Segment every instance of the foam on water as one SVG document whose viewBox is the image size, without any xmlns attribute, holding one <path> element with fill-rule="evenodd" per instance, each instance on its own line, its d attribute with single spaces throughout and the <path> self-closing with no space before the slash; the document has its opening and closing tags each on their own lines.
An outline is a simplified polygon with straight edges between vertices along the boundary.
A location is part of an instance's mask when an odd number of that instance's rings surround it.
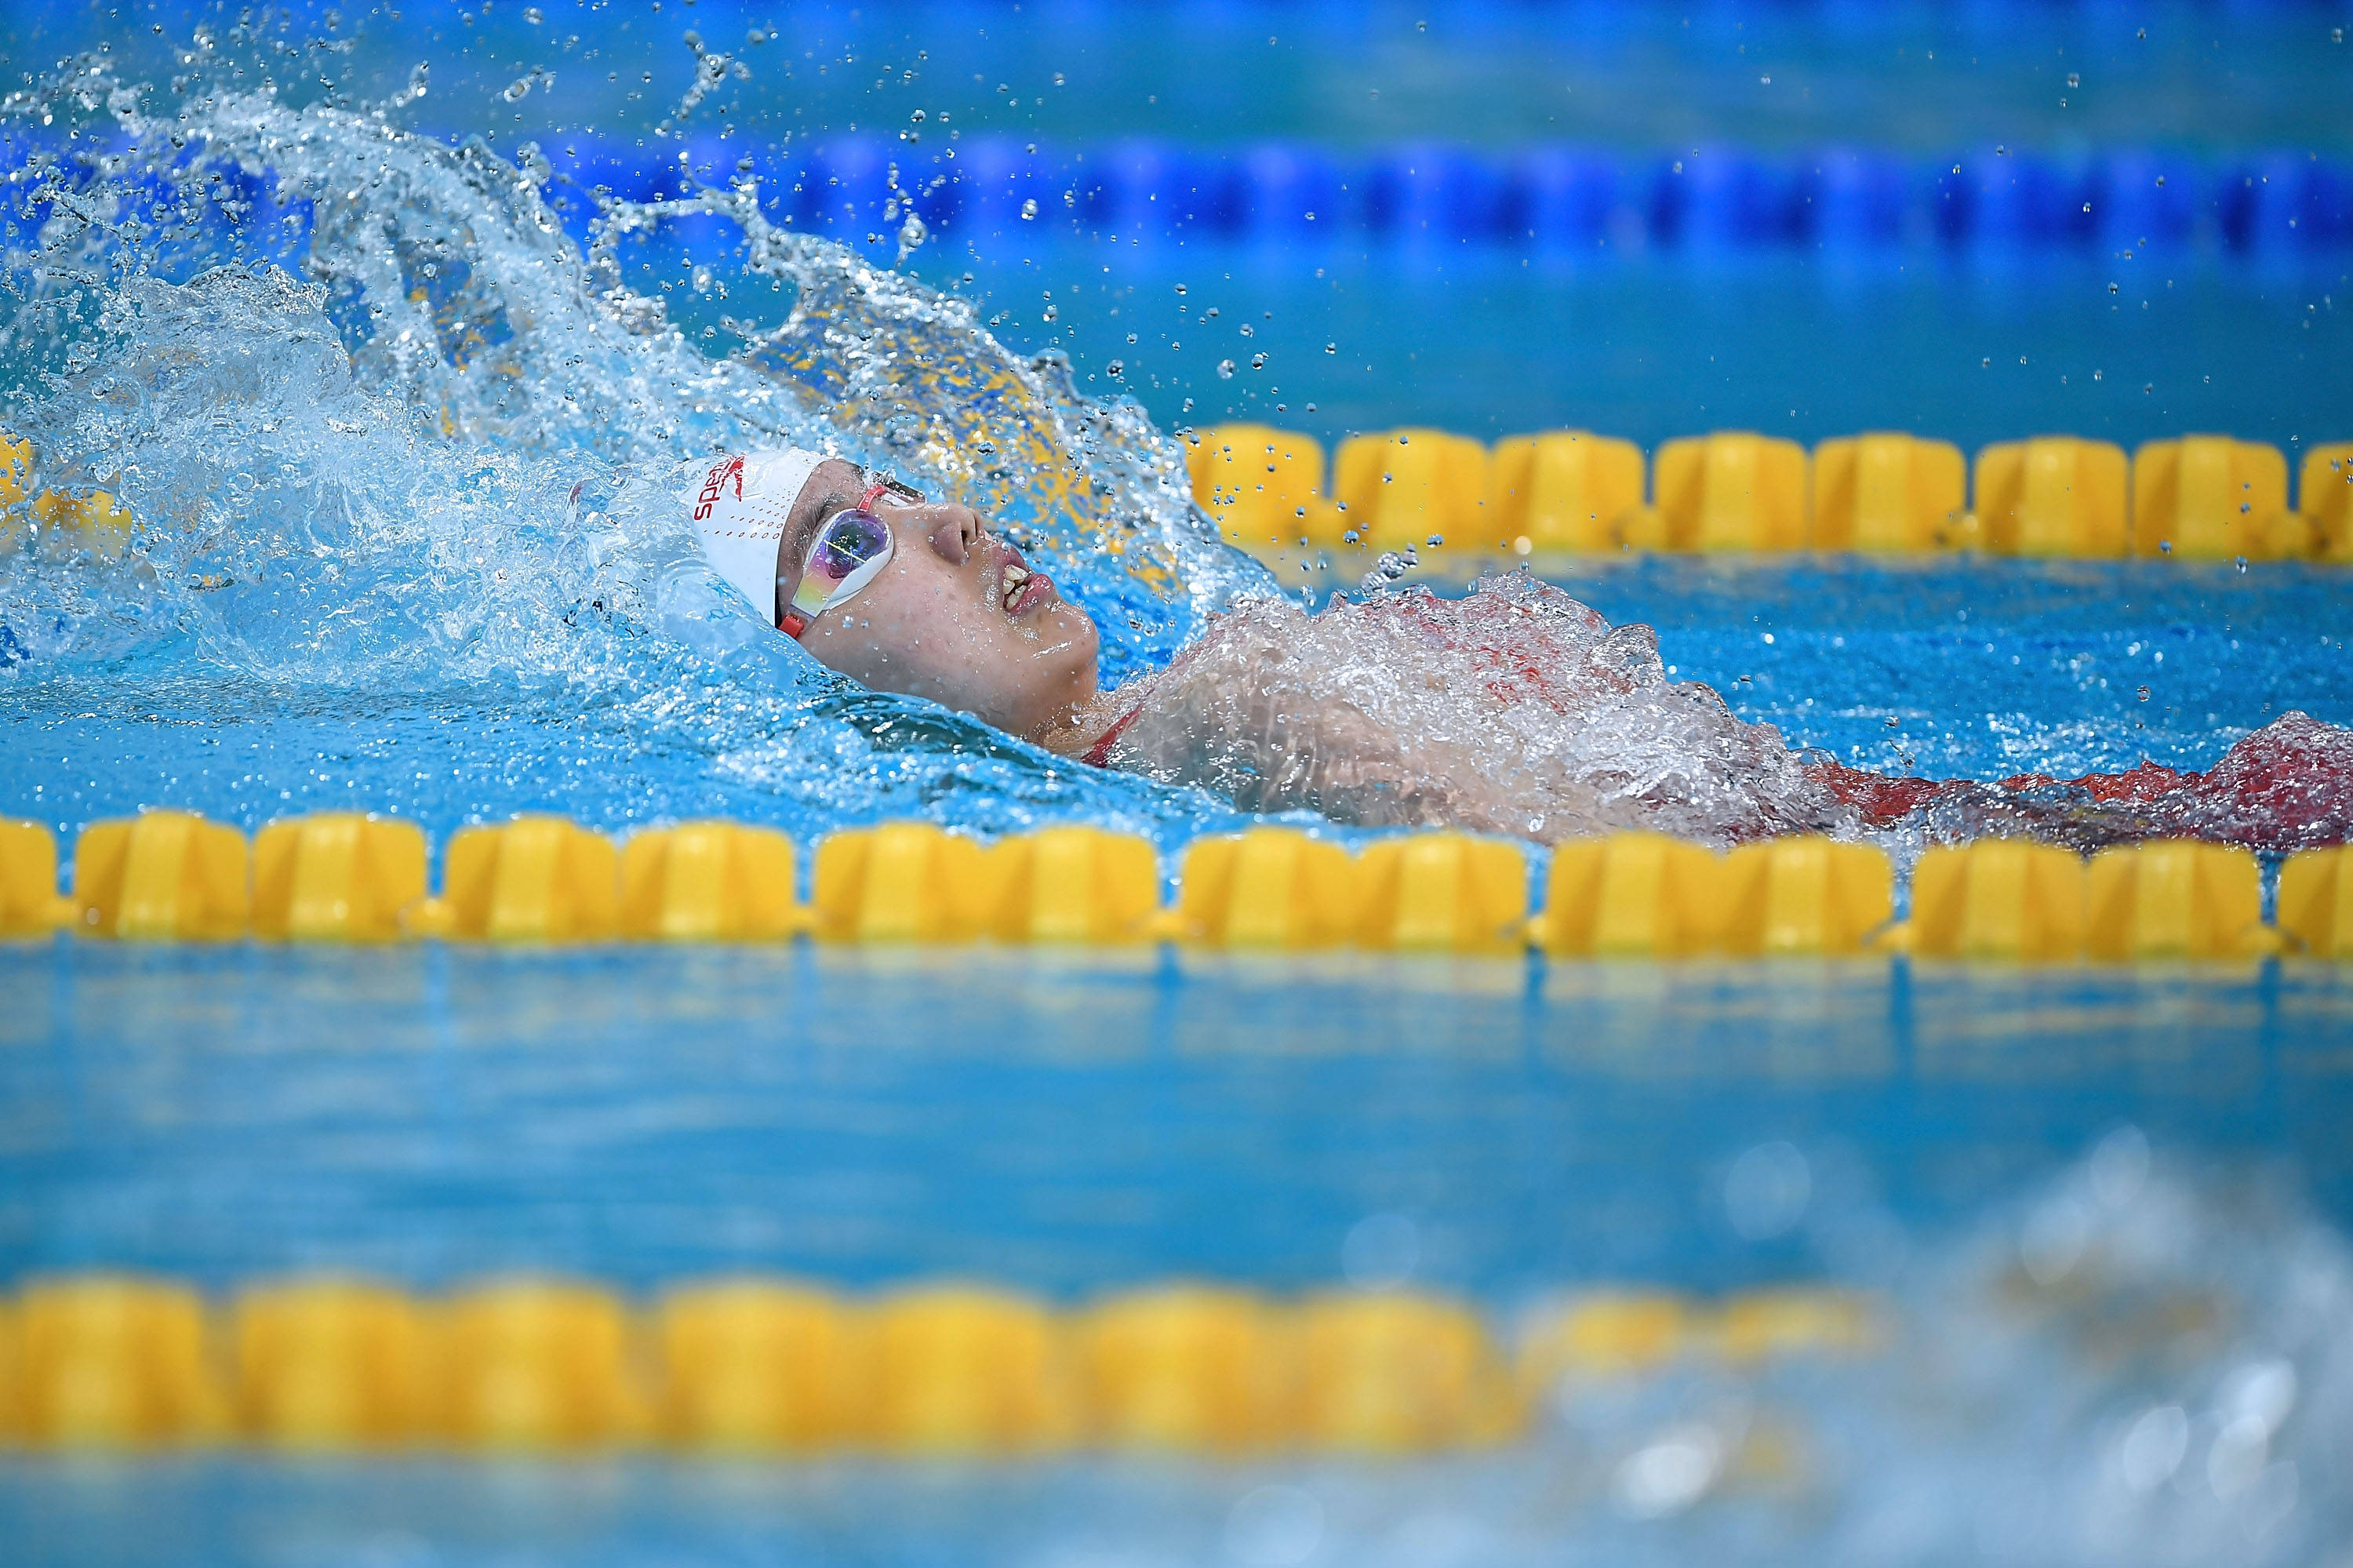
<svg viewBox="0 0 2353 1568">
<path fill-rule="evenodd" d="M 1565 592 L 1514 573 L 1453 602 L 1414 590 L 1333 604 L 1314 616 L 1283 600 L 1253 600 L 1221 620 L 1177 666 L 1104 699 L 1106 715 L 1135 711 L 1113 757 L 1163 777 L 1201 780 L 1261 810 L 1305 808 L 1374 825 L 1461 825 L 1546 842 L 1569 834 L 1644 827 L 1711 841 L 1854 825 L 1854 814 L 1805 771 L 1772 726 L 1742 723 L 1707 685 L 1669 681 L 1650 626 L 1611 626 Z"/>
<path fill-rule="evenodd" d="M 263 94 L 182 94 L 168 119 L 142 115 L 132 90 L 77 79 L 78 93 L 18 99 L 18 113 L 79 122 L 71 143 L 52 125 L 12 179 L 6 339 L 18 371 L 5 418 L 41 455 L 34 484 L 107 488 L 141 521 L 121 560 L 103 559 L 18 517 L 0 589 L 17 699 L 128 712 L 185 684 L 206 716 L 316 705 L 467 723 L 491 707 L 570 729 L 586 711 L 631 734 L 599 761 L 638 769 L 643 800 L 679 781 L 682 756 L 813 805 L 820 821 L 898 784 L 897 809 L 920 812 L 974 765 L 1002 774 L 1006 793 L 1130 821 L 1198 814 L 1201 801 L 1109 779 L 1072 787 L 1068 766 L 932 706 L 858 692 L 772 636 L 703 571 L 663 477 L 690 455 L 788 440 L 885 462 L 997 515 L 1103 625 L 1107 677 L 1164 659 L 1212 610 L 1265 579 L 1198 526 L 1176 449 L 1131 406 L 1084 399 L 1054 359 L 1018 360 L 977 326 L 970 305 L 765 222 L 753 185 L 615 212 L 601 249 L 585 259 L 550 216 L 533 176 L 472 145 L 454 151 L 360 113 L 285 108 Z M 695 215 L 721 214 L 741 227 L 750 278 L 776 281 L 789 310 L 736 359 L 708 357 L 665 321 L 659 300 L 622 287 L 611 250 L 621 234 Z M 442 797 L 423 814 L 448 822 L 475 807 Z M 637 813 L 590 801 L 581 814 L 612 824 Z"/>
</svg>

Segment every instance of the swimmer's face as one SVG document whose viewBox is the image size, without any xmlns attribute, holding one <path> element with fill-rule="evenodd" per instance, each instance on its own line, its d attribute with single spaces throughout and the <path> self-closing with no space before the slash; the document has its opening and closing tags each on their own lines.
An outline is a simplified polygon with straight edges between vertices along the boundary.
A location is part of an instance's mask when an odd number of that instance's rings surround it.
<svg viewBox="0 0 2353 1568">
<path fill-rule="evenodd" d="M 799 640 L 818 661 L 873 688 L 923 697 L 970 714 L 1013 734 L 1034 737 L 1051 730 L 1096 691 L 1098 633 L 1086 613 L 1061 600 L 1050 578 L 1029 568 L 1021 555 L 971 508 L 946 504 L 906 504 L 887 493 L 873 504 L 894 535 L 895 554 L 882 571 L 851 599 L 818 616 Z M 859 471 L 841 460 L 828 460 L 813 471 L 793 506 L 780 547 L 778 603 L 789 603 L 818 525 L 835 512 L 857 503 L 866 486 Z"/>
</svg>

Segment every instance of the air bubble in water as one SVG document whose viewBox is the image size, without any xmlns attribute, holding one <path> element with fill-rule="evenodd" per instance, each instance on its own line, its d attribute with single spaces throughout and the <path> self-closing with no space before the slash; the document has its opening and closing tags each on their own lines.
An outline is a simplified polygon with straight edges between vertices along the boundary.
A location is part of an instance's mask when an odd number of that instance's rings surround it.
<svg viewBox="0 0 2353 1568">
<path fill-rule="evenodd" d="M 1021 206 L 1020 216 L 1023 220 L 1033 220 L 1036 217 L 1039 209 L 1036 198 L 1025 198 Z"/>
<path fill-rule="evenodd" d="M 1725 1179 L 1724 1195 L 1727 1218 L 1735 1232 L 1748 1241 L 1765 1241 L 1785 1234 L 1803 1219 L 1812 1194 L 1810 1166 L 1800 1151 L 1788 1142 L 1775 1140 L 1748 1149 L 1734 1163 Z"/>
<path fill-rule="evenodd" d="M 1216 368 L 1216 374 L 1222 379 L 1231 379 L 1236 373 L 1236 365 L 1232 359 L 1229 358 L 1220 361 Z"/>
</svg>

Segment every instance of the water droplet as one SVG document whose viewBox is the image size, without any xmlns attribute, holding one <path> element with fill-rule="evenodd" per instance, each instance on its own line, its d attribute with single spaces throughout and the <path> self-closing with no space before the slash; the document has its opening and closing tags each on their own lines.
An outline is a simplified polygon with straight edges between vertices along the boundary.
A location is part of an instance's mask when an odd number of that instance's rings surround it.
<svg viewBox="0 0 2353 1568">
<path fill-rule="evenodd" d="M 1038 211 L 1038 204 L 1035 198 L 1025 198 L 1020 210 L 1020 217 L 1025 220 L 1034 220 Z"/>
<path fill-rule="evenodd" d="M 2146 702 L 2150 698 L 2150 688 L 2144 683 L 2137 688 L 2137 696 L 2139 701 Z"/>
<path fill-rule="evenodd" d="M 919 124 L 924 122 L 926 119 L 926 111 L 919 108 L 913 111 L 910 117 L 911 122 Z"/>
<path fill-rule="evenodd" d="M 1442 535 L 1434 534 L 1428 536 L 1426 543 L 1428 547 L 1440 547 L 1443 546 L 1444 542 Z"/>
<path fill-rule="evenodd" d="M 1244 1495 L 1229 1510 L 1224 1539 L 1225 1554 L 1250 1568 L 1294 1568 L 1316 1556 L 1324 1533 L 1324 1513 L 1314 1495 L 1291 1485 L 1264 1486 Z"/>
<path fill-rule="evenodd" d="M 1734 1230 L 1746 1240 L 1768 1240 L 1787 1234 L 1803 1219 L 1811 1195 L 1810 1168 L 1803 1154 L 1790 1143 L 1777 1140 L 1755 1146 L 1739 1156 L 1725 1177 L 1724 1197 L 1728 1219 Z"/>
<path fill-rule="evenodd" d="M 1230 379 L 1236 374 L 1236 364 L 1231 358 L 1220 360 L 1216 368 L 1216 374 L 1222 379 Z"/>
<path fill-rule="evenodd" d="M 2190 1426 L 2185 1412 L 2176 1404 L 2148 1410 L 2129 1429 L 2119 1451 L 2119 1469 L 2126 1485 L 2137 1492 L 2150 1492 L 2174 1475 L 2186 1453 Z"/>
<path fill-rule="evenodd" d="M 2067 74 L 2066 81 L 2069 88 L 2073 89 L 2079 88 L 2081 84 L 2080 73 L 2072 71 Z"/>
<path fill-rule="evenodd" d="M 1059 311 L 1057 306 L 1047 305 L 1041 313 L 1041 322 L 1051 323 L 1058 320 Z"/>
<path fill-rule="evenodd" d="M 1124 376 L 1124 367 L 1123 360 L 1113 359 L 1108 363 L 1105 368 L 1106 374 L 1114 378 Z"/>
</svg>

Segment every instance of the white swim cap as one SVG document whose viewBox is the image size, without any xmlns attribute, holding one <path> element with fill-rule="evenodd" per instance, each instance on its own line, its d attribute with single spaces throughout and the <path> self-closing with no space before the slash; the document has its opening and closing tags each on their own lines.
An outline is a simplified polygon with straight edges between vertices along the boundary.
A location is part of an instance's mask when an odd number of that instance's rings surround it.
<svg viewBox="0 0 2353 1568">
<path fill-rule="evenodd" d="M 701 546 L 713 571 L 744 594 L 772 626 L 776 623 L 779 547 L 792 506 L 809 477 L 828 454 L 795 448 L 783 448 L 713 460 L 688 501 Z"/>
</svg>

